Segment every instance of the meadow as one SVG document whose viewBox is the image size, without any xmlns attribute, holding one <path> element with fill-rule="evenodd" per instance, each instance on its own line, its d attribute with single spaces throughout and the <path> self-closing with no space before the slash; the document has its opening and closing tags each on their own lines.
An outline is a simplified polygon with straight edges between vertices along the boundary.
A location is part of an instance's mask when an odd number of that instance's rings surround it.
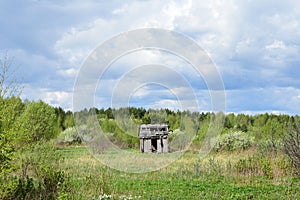
<svg viewBox="0 0 300 200">
<path fill-rule="evenodd" d="M 288 162 L 284 156 L 280 154 L 265 155 L 263 156 L 257 153 L 255 149 L 251 149 L 242 152 L 220 153 L 213 152 L 203 159 L 200 159 L 197 153 L 190 151 L 184 154 L 181 158 L 165 168 L 159 170 L 146 173 L 127 173 L 112 169 L 102 164 L 100 161 L 90 154 L 84 146 L 69 146 L 58 148 L 65 159 L 61 162 L 61 169 L 65 171 L 69 177 L 65 184 L 69 184 L 65 193 L 65 197 L 69 199 L 178 199 L 300 199 L 300 177 L 294 176 Z"/>
<path fill-rule="evenodd" d="M 34 102 L 24 102 L 19 97 L 0 99 L 0 199 L 6 200 L 17 199 L 27 200 L 36 199 L 85 199 L 89 200 L 112 199 L 154 199 L 158 200 L 167 199 L 300 199 L 300 147 L 300 116 L 260 114 L 253 116 L 243 114 L 203 113 L 191 113 L 190 111 L 146 110 L 142 108 L 98 109 L 83 110 L 77 113 L 67 112 L 60 108 L 54 108 L 42 101 Z M 170 131 L 169 138 L 169 150 L 173 153 L 157 154 L 139 153 L 138 125 L 146 123 L 167 123 Z M 203 143 L 205 147 L 211 147 L 211 152 L 204 157 L 198 153 Z M 120 151 L 113 150 L 102 140 L 105 136 L 114 146 L 119 147 Z M 205 142 L 206 135 L 210 135 L 211 140 L 216 142 L 212 145 Z M 91 154 L 85 146 L 88 142 L 95 151 Z M 131 117 L 121 117 L 125 112 L 129 109 Z M 189 149 L 183 154 L 173 152 L 182 151 L 185 147 Z M 97 127 L 101 127 L 101 132 L 97 132 Z M 220 133 L 211 135 L 215 130 Z M 212 126 L 214 121 L 217 126 Z"/>
</svg>

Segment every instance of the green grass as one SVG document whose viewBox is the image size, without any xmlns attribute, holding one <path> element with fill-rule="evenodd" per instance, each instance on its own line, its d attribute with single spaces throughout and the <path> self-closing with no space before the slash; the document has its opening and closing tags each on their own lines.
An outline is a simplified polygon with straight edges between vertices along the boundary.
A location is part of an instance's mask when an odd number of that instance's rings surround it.
<svg viewBox="0 0 300 200">
<path fill-rule="evenodd" d="M 125 193 L 129 191 L 133 195 L 142 195 L 145 199 L 149 199 L 151 197 L 157 199 L 159 198 L 164 199 L 233 199 L 247 199 L 252 196 L 256 199 L 276 199 L 280 196 L 283 200 L 287 196 L 287 192 L 284 186 L 276 186 L 269 183 L 263 179 L 261 184 L 241 185 L 235 184 L 234 181 L 223 177 L 208 177 L 210 178 L 199 177 L 192 179 L 185 179 L 181 178 L 169 179 L 165 177 L 158 179 L 139 179 L 131 180 L 130 178 L 126 180 L 120 180 L 118 181 L 116 193 Z M 291 199 L 296 196 L 290 195 Z M 140 192 L 133 192 L 138 191 Z"/>
<path fill-rule="evenodd" d="M 111 194 L 113 199 L 124 199 L 130 197 L 133 199 L 252 199 L 300 199 L 300 179 L 295 177 L 290 174 L 283 174 L 277 170 L 275 164 L 272 166 L 274 176 L 269 177 L 259 173 L 255 174 L 243 174 L 238 172 L 233 168 L 224 167 L 230 162 L 234 165 L 237 161 L 253 154 L 253 152 L 237 153 L 228 154 L 228 153 L 212 155 L 204 160 L 200 160 L 196 154 L 188 153 L 169 166 L 156 171 L 145 173 L 127 173 L 112 169 L 103 165 L 98 160 L 91 156 L 85 147 L 69 147 L 61 148 L 61 151 L 65 157 L 63 168 L 68 174 L 70 178 L 67 182 L 69 186 L 68 194 L 70 199 L 88 199 L 97 198 L 103 194 Z"/>
<path fill-rule="evenodd" d="M 63 153 L 63 157 L 71 159 L 69 158 L 75 158 L 84 157 L 89 155 L 89 153 L 86 147 L 84 146 L 69 146 L 65 147 L 60 147 L 57 149 Z"/>
</svg>

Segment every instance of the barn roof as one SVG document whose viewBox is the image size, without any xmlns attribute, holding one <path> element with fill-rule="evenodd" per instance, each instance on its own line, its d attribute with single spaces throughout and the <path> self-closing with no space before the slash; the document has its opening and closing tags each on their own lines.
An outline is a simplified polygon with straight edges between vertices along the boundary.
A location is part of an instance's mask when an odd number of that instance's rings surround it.
<svg viewBox="0 0 300 200">
<path fill-rule="evenodd" d="M 139 137 L 142 138 L 147 138 L 158 137 L 166 135 L 168 135 L 168 125 L 166 124 L 141 124 L 139 130 Z"/>
</svg>

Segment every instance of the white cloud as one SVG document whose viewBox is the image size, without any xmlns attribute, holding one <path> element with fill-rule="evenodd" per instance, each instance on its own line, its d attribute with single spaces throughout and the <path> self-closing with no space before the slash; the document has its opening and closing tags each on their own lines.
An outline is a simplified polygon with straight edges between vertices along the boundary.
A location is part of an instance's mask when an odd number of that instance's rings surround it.
<svg viewBox="0 0 300 200">
<path fill-rule="evenodd" d="M 61 107 L 67 110 L 72 110 L 72 92 L 60 91 L 52 91 L 47 88 L 34 88 L 27 85 L 25 88 L 23 93 L 22 96 L 23 99 L 38 100 L 40 99 L 53 106 L 57 107 Z"/>
<path fill-rule="evenodd" d="M 62 69 L 58 70 L 58 74 L 66 78 L 75 78 L 78 72 L 78 69 L 72 68 L 68 68 L 70 69 Z"/>
<path fill-rule="evenodd" d="M 276 40 L 271 44 L 267 45 L 265 48 L 268 50 L 276 49 L 280 49 L 284 50 L 286 47 L 286 46 L 283 41 L 280 41 Z"/>
<path fill-rule="evenodd" d="M 70 109 L 71 108 L 72 94 L 72 93 L 61 91 L 52 91 L 42 90 L 43 94 L 44 92 L 42 99 L 46 102 L 52 105 L 56 106 L 60 106 L 61 102 L 68 103 L 64 106 L 69 106 L 66 108 Z"/>
<path fill-rule="evenodd" d="M 300 3 L 292 0 L 282 1 L 238 1 L 234 0 L 224 1 L 215 0 L 207 1 L 179 1 L 145 1 L 117 2 L 105 1 L 100 3 L 91 1 L 85 2 L 75 2 L 67 6 L 65 2 L 56 3 L 46 2 L 32 2 L 28 4 L 22 4 L 17 7 L 11 3 L 0 2 L 4 16 L 0 21 L 2 25 L 1 34 L 1 49 L 10 49 L 9 53 L 15 56 L 25 83 L 28 84 L 29 89 L 24 91 L 26 96 L 34 99 L 43 98 L 48 102 L 70 108 L 70 95 L 76 75 L 82 63 L 92 50 L 104 41 L 119 33 L 137 28 L 154 27 L 179 31 L 193 38 L 207 51 L 220 70 L 229 94 L 229 108 L 234 111 L 259 110 L 298 112 L 300 83 L 299 79 L 300 73 L 298 68 L 300 61 L 299 55 L 300 33 Z M 175 56 L 153 51 L 145 51 L 130 54 L 116 62 L 109 70 L 101 88 L 102 101 L 104 105 L 119 78 L 129 70 L 139 65 L 154 63 L 170 66 L 176 66 L 176 72 L 191 81 L 194 88 L 198 91 L 206 88 L 204 82 L 195 71 Z M 159 71 L 155 80 L 165 76 L 174 90 L 180 88 L 180 84 L 168 76 L 166 71 Z M 131 74 L 123 87 L 127 87 L 143 81 L 138 78 L 138 74 Z M 132 96 L 139 97 L 151 93 L 154 88 L 139 90 Z M 155 72 L 141 73 L 143 78 L 155 78 Z M 173 105 L 173 99 L 154 99 L 152 103 L 168 101 Z M 251 93 L 258 98 L 252 102 L 248 100 Z M 210 107 L 206 96 L 201 104 Z M 210 68 L 205 68 L 203 74 L 211 75 Z M 263 92 L 257 88 L 269 88 Z M 191 95 L 185 95 L 188 102 Z M 25 31 L 19 32 L 21 26 Z M 86 13 L 81 16 L 77 13 Z M 9 24 L 6 19 L 11 19 Z"/>
<path fill-rule="evenodd" d="M 179 110 L 183 110 L 182 106 L 181 106 L 179 101 L 175 100 L 163 99 L 164 100 L 160 100 L 156 102 L 155 101 L 153 105 L 151 105 L 152 108 L 157 109 L 163 108 L 167 108 L 174 111 Z"/>
<path fill-rule="evenodd" d="M 271 83 L 272 77 L 279 76 L 286 64 L 286 59 L 293 60 L 296 54 L 298 48 L 291 45 L 291 41 L 287 41 L 286 35 L 280 26 L 285 26 L 290 34 L 288 38 L 292 38 L 299 30 L 295 15 L 291 14 L 286 14 L 284 10 L 288 5 L 276 11 L 258 12 L 251 12 L 258 9 L 257 5 L 249 2 L 244 4 L 234 1 L 220 2 L 222 1 L 200 2 L 193 1 L 183 2 L 155 2 L 135 2 L 124 4 L 112 11 L 112 14 L 118 17 L 107 20 L 99 18 L 92 22 L 84 28 L 79 27 L 72 30 L 68 33 L 56 43 L 56 47 L 60 50 L 62 56 L 68 58 L 71 63 L 79 62 L 85 56 L 82 49 L 92 49 L 94 45 L 122 31 L 133 28 L 144 27 L 156 27 L 177 30 L 188 34 L 197 40 L 208 52 L 217 63 L 223 74 L 227 74 L 231 76 L 225 76 L 226 81 L 233 82 L 237 88 L 247 88 L 247 85 L 256 84 Z M 120 74 L 124 73 L 130 69 L 123 66 L 136 66 L 152 62 L 164 64 L 177 65 L 180 72 L 185 72 L 186 67 L 177 61 L 171 61 L 159 52 L 147 51 L 149 52 L 137 52 L 120 59 L 117 64 L 123 64 L 122 68 L 119 67 L 111 68 L 109 72 Z M 245 76 L 245 82 L 239 82 L 239 75 Z M 263 4 L 259 9 L 263 10 L 268 7 Z M 130 87 L 130 83 L 126 83 L 124 87 Z M 276 35 L 269 35 L 274 32 Z M 266 27 L 268 31 L 263 31 Z M 191 77 L 193 73 L 188 73 Z M 255 78 L 255 82 L 250 80 Z M 160 75 L 165 76 L 162 72 Z M 294 33 L 290 32 L 294 29 Z M 280 35 L 284 36 L 282 39 Z M 272 67 L 277 66 L 281 68 Z"/>
<path fill-rule="evenodd" d="M 299 49 L 300 48 L 293 44 L 287 45 L 282 41 L 275 40 L 272 44 L 266 45 L 265 49 L 268 50 L 264 52 L 263 58 L 267 63 L 270 66 L 274 66 L 278 67 L 277 69 L 285 68 L 286 67 L 292 64 L 290 63 L 293 62 L 299 62 L 300 60 L 298 57 Z M 272 71 L 276 71 L 276 68 L 275 70 Z"/>
</svg>

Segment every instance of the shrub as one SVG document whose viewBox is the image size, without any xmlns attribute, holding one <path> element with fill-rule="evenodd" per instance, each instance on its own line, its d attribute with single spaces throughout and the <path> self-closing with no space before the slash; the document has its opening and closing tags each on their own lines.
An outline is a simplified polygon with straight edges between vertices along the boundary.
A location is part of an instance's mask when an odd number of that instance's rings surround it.
<svg viewBox="0 0 300 200">
<path fill-rule="evenodd" d="M 53 144 L 43 143 L 39 143 L 34 146 L 30 149 L 22 153 L 19 157 L 20 167 L 20 171 L 18 171 L 13 175 L 8 176 L 4 178 L 0 178 L 0 199 L 58 199 L 62 194 L 63 196 L 67 186 L 65 183 L 68 178 L 67 174 L 59 168 L 59 164 L 62 158 L 60 153 L 56 149 Z"/>
<path fill-rule="evenodd" d="M 171 152 L 182 151 L 186 149 L 188 147 L 192 140 L 191 134 L 187 134 L 186 132 L 183 132 L 178 129 L 176 129 L 171 135 L 170 133 L 169 140 L 169 148 Z"/>
<path fill-rule="evenodd" d="M 238 162 L 234 164 L 234 166 L 238 173 L 242 173 L 244 176 L 248 176 L 263 175 L 269 178 L 272 178 L 273 176 L 273 169 L 270 158 L 268 157 L 263 157 L 260 155 L 256 155 L 254 156 L 250 156 L 246 158 L 242 158 L 238 160 Z"/>
<path fill-rule="evenodd" d="M 214 148 L 217 151 L 229 151 L 240 150 L 244 150 L 252 146 L 254 142 L 254 137 L 249 136 L 245 133 L 240 131 L 235 131 L 237 132 L 234 132 L 222 135 L 218 138 L 216 144 Z"/>
<path fill-rule="evenodd" d="M 262 140 L 259 142 L 257 144 L 258 149 L 261 154 L 264 155 L 269 153 L 272 152 L 276 153 L 278 150 L 282 150 L 283 146 L 283 145 L 282 141 L 278 140 L 266 139 L 268 140 Z"/>
<path fill-rule="evenodd" d="M 76 128 L 74 127 L 70 127 L 66 129 L 61 133 L 60 134 L 57 139 L 57 142 L 60 144 L 80 144 L 82 141 L 77 132 Z"/>
<path fill-rule="evenodd" d="M 292 162 L 293 167 L 296 169 L 296 174 L 300 175 L 300 125 L 298 124 L 294 127 L 293 127 L 285 137 L 283 141 L 284 143 L 284 152 L 288 155 Z"/>
</svg>

